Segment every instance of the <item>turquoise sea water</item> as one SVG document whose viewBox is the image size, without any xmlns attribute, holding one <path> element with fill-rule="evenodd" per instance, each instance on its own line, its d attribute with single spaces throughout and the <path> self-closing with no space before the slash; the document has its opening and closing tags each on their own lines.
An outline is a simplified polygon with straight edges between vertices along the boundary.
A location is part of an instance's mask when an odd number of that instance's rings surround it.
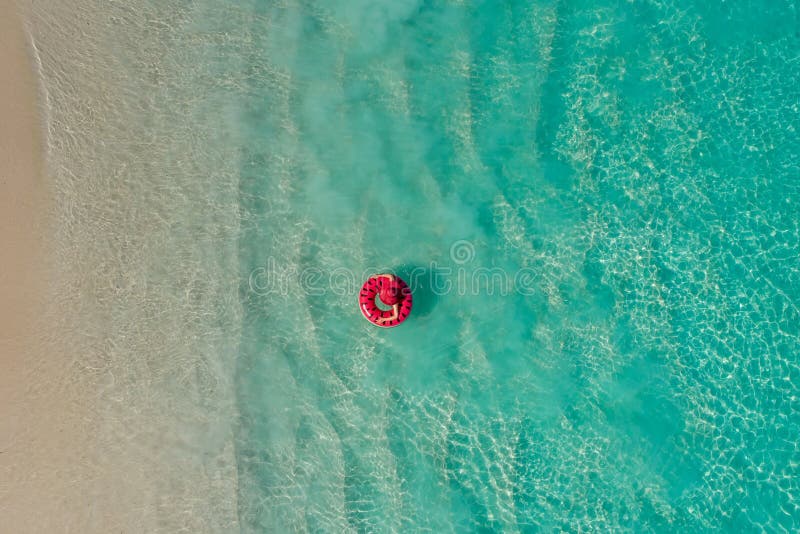
<svg viewBox="0 0 800 534">
<path fill-rule="evenodd" d="M 108 398 L 146 405 L 154 417 L 165 412 L 194 430 L 177 450 L 203 459 L 198 470 L 214 481 L 209 513 L 220 505 L 232 518 L 196 524 L 196 529 L 235 524 L 244 532 L 534 532 L 538 531 L 773 532 L 800 530 L 800 87 L 800 7 L 797 2 L 581 1 L 523 2 L 388 0 L 260 0 L 227 5 L 222 2 L 142 2 L 141 12 L 117 5 L 103 8 L 127 23 L 107 39 L 119 43 L 114 72 L 134 72 L 118 84 L 146 88 L 117 96 L 140 127 L 100 119 L 109 139 L 129 138 L 125 148 L 146 153 L 108 168 L 107 219 L 125 224 L 99 229 L 115 236 L 134 226 L 142 239 L 108 239 L 118 267 L 144 274 L 131 286 L 110 279 L 107 290 L 123 296 L 108 307 L 104 327 L 119 358 L 102 361 L 128 370 L 108 385 Z M 415 311 L 402 327 L 384 331 L 366 323 L 357 309 L 357 291 L 365 273 L 385 270 L 402 273 L 415 287 Z M 135 210 L 111 197 L 126 182 Z M 138 396 L 144 381 L 153 393 L 145 403 Z M 166 516 L 183 506 L 160 503 Z M 128 325 L 147 319 L 146 334 Z M 80 182 L 65 171 L 60 183 Z M 153 489 L 168 496 L 174 484 Z"/>
</svg>

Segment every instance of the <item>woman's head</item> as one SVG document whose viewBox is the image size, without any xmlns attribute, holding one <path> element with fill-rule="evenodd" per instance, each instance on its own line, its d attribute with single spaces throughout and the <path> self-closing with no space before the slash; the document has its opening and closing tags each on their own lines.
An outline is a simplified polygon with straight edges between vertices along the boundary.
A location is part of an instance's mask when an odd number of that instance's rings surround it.
<svg viewBox="0 0 800 534">
<path fill-rule="evenodd" d="M 384 304 L 391 305 L 399 303 L 402 299 L 401 287 L 396 279 L 390 281 L 386 278 L 382 278 L 381 281 L 382 282 L 379 290 L 379 298 Z"/>
</svg>

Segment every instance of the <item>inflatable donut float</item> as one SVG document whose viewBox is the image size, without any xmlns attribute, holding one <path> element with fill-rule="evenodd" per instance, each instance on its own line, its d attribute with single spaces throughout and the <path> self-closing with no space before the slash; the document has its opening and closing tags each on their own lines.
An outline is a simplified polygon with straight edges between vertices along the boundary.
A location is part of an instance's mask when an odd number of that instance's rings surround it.
<svg viewBox="0 0 800 534">
<path fill-rule="evenodd" d="M 410 314 L 412 306 L 412 297 L 411 290 L 405 282 L 397 276 L 386 274 L 377 274 L 369 277 L 363 285 L 359 295 L 359 308 L 366 319 L 377 326 L 385 328 L 395 327 L 404 322 Z M 382 309 L 377 305 L 376 298 L 385 305 L 392 306 L 392 309 Z M 395 317 L 395 306 L 397 306 L 397 313 Z"/>
</svg>

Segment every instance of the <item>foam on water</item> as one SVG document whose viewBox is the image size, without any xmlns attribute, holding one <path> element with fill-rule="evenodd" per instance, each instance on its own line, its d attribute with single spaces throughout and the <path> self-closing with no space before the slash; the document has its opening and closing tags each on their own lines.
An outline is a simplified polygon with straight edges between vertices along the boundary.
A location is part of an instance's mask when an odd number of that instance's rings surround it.
<svg viewBox="0 0 800 534">
<path fill-rule="evenodd" d="M 225 531 L 237 524 L 235 454 L 232 425 L 236 412 L 233 381 L 241 319 L 238 291 L 237 238 L 239 233 L 237 106 L 226 97 L 240 76 L 244 42 L 230 38 L 251 12 L 233 12 L 211 3 L 155 2 L 120 3 L 80 1 L 57 3 L 31 3 L 28 12 L 30 31 L 39 62 L 45 114 L 48 164 L 56 201 L 58 275 L 52 295 L 69 314 L 57 319 L 66 335 L 62 341 L 74 356 L 69 387 L 85 390 L 92 407 L 89 414 L 96 448 L 75 461 L 85 463 L 88 510 L 76 510 L 76 529 L 82 531 Z"/>
<path fill-rule="evenodd" d="M 63 280 L 58 294 L 80 312 L 71 323 L 86 379 L 101 385 L 97 418 L 101 472 L 134 473 L 125 488 L 143 487 L 130 506 L 156 529 L 275 531 L 467 531 L 478 530 L 793 531 L 800 525 L 798 474 L 800 308 L 798 146 L 800 79 L 796 4 L 706 6 L 690 2 L 480 2 L 364 1 L 148 2 L 130 4 L 77 2 L 70 9 L 34 4 L 32 17 L 48 99 L 49 159 L 61 201 Z M 355 303 L 362 273 L 386 269 L 418 275 L 414 314 L 402 328 L 379 331 L 361 319 Z M 457 277 L 481 270 L 518 276 L 509 293 L 488 292 L 488 276 L 466 290 Z M 443 294 L 431 286 L 434 273 L 457 285 Z M 350 291 L 331 291 L 330 274 Z"/>
</svg>

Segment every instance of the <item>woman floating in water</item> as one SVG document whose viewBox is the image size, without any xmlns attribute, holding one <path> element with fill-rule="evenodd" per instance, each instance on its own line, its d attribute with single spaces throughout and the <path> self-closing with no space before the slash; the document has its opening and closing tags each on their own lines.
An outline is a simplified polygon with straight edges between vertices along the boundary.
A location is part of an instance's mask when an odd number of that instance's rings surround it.
<svg viewBox="0 0 800 534">
<path fill-rule="evenodd" d="M 386 328 L 397 326 L 407 318 L 411 310 L 412 304 L 411 291 L 403 280 L 393 274 L 381 273 L 370 277 L 362 287 L 359 298 L 360 309 L 367 320 L 378 326 Z M 376 297 L 385 305 L 391 306 L 391 310 L 381 310 L 376 303 Z"/>
<path fill-rule="evenodd" d="M 375 277 L 379 279 L 378 284 L 381 288 L 379 294 L 380 301 L 385 304 L 390 305 L 392 314 L 386 317 L 381 317 L 376 320 L 377 324 L 382 325 L 398 319 L 400 312 L 400 301 L 401 297 L 399 287 L 396 281 L 396 277 L 391 274 L 379 274 Z M 381 287 L 381 278 L 388 280 Z"/>
</svg>

